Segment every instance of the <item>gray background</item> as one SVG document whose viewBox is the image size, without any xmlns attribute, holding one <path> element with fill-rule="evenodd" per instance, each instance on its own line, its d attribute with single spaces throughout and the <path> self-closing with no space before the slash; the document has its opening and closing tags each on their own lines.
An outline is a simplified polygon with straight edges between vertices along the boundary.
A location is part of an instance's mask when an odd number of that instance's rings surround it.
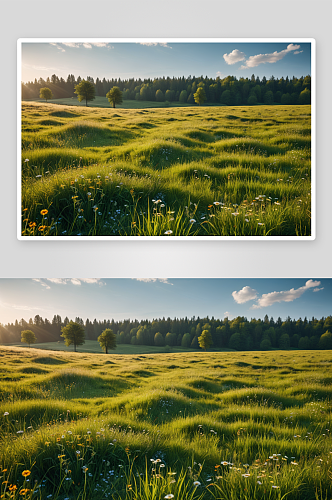
<svg viewBox="0 0 332 500">
<path fill-rule="evenodd" d="M 236 1 L 194 0 L 152 0 L 124 1 L 84 0 L 13 0 L 2 4 L 1 57 L 1 139 L 0 250 L 0 277 L 226 277 L 332 277 L 332 223 L 331 194 L 332 180 L 331 147 L 332 46 L 331 41 L 331 2 L 323 0 L 310 1 L 306 0 L 240 0 Z M 17 178 L 16 163 L 16 40 L 24 37 L 223 37 L 264 37 L 315 38 L 317 45 L 317 175 L 317 220 L 316 241 L 147 241 L 18 241 L 16 237 Z M 267 68 L 268 78 L 273 69 Z"/>
</svg>

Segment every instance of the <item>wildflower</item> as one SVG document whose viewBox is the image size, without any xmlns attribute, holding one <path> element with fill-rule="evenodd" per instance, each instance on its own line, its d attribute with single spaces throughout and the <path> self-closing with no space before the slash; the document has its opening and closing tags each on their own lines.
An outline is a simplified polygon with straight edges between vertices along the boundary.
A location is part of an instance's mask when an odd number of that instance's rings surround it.
<svg viewBox="0 0 332 500">
<path fill-rule="evenodd" d="M 23 430 L 19 430 L 18 432 L 17 430 L 17 434 L 22 434 L 25 432 Z"/>
<path fill-rule="evenodd" d="M 281 488 L 280 487 L 275 485 L 272 485 L 272 488 L 277 489 Z"/>
<path fill-rule="evenodd" d="M 168 494 L 163 498 L 167 499 L 171 499 L 174 498 L 174 495 L 172 494 Z"/>
<path fill-rule="evenodd" d="M 239 212 L 236 212 L 232 213 L 233 216 L 235 216 L 239 215 Z"/>
<path fill-rule="evenodd" d="M 202 484 L 198 481 L 194 481 L 193 486 L 197 487 L 201 485 Z"/>
<path fill-rule="evenodd" d="M 246 474 L 242 474 L 242 477 L 246 477 L 244 478 L 250 477 L 250 474 L 248 473 L 244 473 Z"/>
<path fill-rule="evenodd" d="M 23 496 L 27 494 L 29 491 L 30 490 L 26 488 L 21 490 L 20 490 L 19 494 Z"/>
<path fill-rule="evenodd" d="M 261 485 L 262 483 L 262 482 L 258 480 L 257 483 L 257 484 Z"/>
<path fill-rule="evenodd" d="M 28 477 L 31 473 L 31 471 L 29 470 L 25 470 L 22 472 L 22 476 L 24 477 Z"/>
<path fill-rule="evenodd" d="M 190 222 L 192 224 L 196 222 L 196 220 L 194 219 L 190 219 L 189 223 Z"/>
<path fill-rule="evenodd" d="M 9 487 L 9 491 L 16 491 L 17 490 L 17 486 L 16 485 L 12 485 L 12 483 Z"/>
<path fill-rule="evenodd" d="M 32 228 L 36 227 L 37 223 L 36 225 L 36 222 L 30 222 L 29 225 L 30 228 Z"/>
<path fill-rule="evenodd" d="M 225 466 L 229 464 L 227 461 L 223 461 L 224 462 L 220 462 L 222 463 L 220 464 Z"/>
<path fill-rule="evenodd" d="M 36 175 L 36 178 L 41 178 L 43 176 L 41 175 Z"/>
<path fill-rule="evenodd" d="M 29 162 L 29 159 L 25 159 L 24 162 Z"/>
<path fill-rule="evenodd" d="M 45 230 L 47 226 L 43 225 L 42 225 L 38 227 L 39 232 L 40 231 L 44 231 Z"/>
<path fill-rule="evenodd" d="M 78 198 L 77 194 L 76 196 L 72 196 L 72 198 L 73 200 L 77 198 Z"/>
<path fill-rule="evenodd" d="M 168 235 L 169 235 L 173 233 L 173 231 L 172 230 L 168 230 L 163 234 Z"/>
<path fill-rule="evenodd" d="M 4 416 L 10 415 L 9 414 L 9 412 L 4 412 Z"/>
</svg>

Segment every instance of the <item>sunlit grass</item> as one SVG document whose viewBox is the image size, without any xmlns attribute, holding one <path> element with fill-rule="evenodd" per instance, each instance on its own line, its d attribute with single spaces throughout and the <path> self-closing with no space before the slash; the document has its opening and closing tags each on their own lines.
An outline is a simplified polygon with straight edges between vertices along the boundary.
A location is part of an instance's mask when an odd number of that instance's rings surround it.
<svg viewBox="0 0 332 500">
<path fill-rule="evenodd" d="M 186 353 L 132 355 L 56 352 L 31 348 L 3 347 L 0 352 L 2 362 L 0 372 L 0 460 L 1 494 L 4 498 L 75 499 L 154 500 L 174 497 L 179 500 L 196 499 L 255 500 L 288 498 L 296 500 L 328 500 L 331 496 L 331 363 L 328 351 L 291 351 L 249 352 L 244 355 L 236 352 Z"/>
<path fill-rule="evenodd" d="M 27 236 L 231 236 L 307 236 L 311 234 L 311 197 L 310 106 L 294 106 L 290 124 L 290 106 L 177 108 L 159 109 L 122 109 L 82 108 L 49 104 L 23 103 L 22 120 L 22 235 Z M 174 223 L 170 225 L 164 214 L 158 216 L 158 222 L 152 218 L 156 207 L 153 200 L 161 200 L 166 212 L 173 212 Z M 39 212 L 44 209 L 49 211 L 48 217 L 42 219 Z"/>
</svg>

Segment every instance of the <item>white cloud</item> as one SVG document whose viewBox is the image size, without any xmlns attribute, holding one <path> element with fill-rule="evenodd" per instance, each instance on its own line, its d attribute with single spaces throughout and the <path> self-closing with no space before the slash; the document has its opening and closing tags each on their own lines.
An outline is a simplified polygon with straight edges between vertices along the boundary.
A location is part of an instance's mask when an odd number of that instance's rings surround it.
<svg viewBox="0 0 332 500">
<path fill-rule="evenodd" d="M 50 43 L 50 45 L 54 46 L 59 50 L 62 52 L 65 52 L 65 49 L 58 44 L 56 43 Z"/>
<path fill-rule="evenodd" d="M 106 284 L 99 278 L 45 278 L 45 280 L 54 284 L 61 285 L 66 285 L 71 283 L 72 284 L 76 286 L 80 286 L 82 283 L 91 284 L 98 284 L 102 286 Z M 51 287 L 42 279 L 38 279 L 36 278 L 32 280 L 39 283 L 43 286 L 49 289 Z"/>
<path fill-rule="evenodd" d="M 225 61 L 228 65 L 232 65 L 245 59 L 245 53 L 241 52 L 237 49 L 234 49 L 233 51 L 228 54 L 226 52 L 223 56 L 223 57 Z"/>
<path fill-rule="evenodd" d="M 300 47 L 300 45 L 289 44 L 286 49 L 279 52 L 276 51 L 272 53 L 266 54 L 259 54 L 254 56 L 250 56 L 240 68 L 241 69 L 253 68 L 261 64 L 270 63 L 274 63 L 280 60 L 287 54 L 293 51 L 297 51 Z"/>
<path fill-rule="evenodd" d="M 92 45 L 89 43 L 83 43 L 83 45 L 85 48 L 92 49 Z"/>
<path fill-rule="evenodd" d="M 71 278 L 70 281 L 73 285 L 81 286 L 79 285 L 81 285 L 81 281 L 79 279 L 75 278 Z"/>
<path fill-rule="evenodd" d="M 325 288 L 323 287 L 319 288 L 315 288 L 313 291 L 313 292 L 317 292 L 322 290 Z"/>
<path fill-rule="evenodd" d="M 49 281 L 56 284 L 67 284 L 67 280 L 63 278 L 45 278 Z"/>
<path fill-rule="evenodd" d="M 303 50 L 299 51 L 298 50 L 294 52 L 295 55 L 299 54 L 303 52 Z"/>
<path fill-rule="evenodd" d="M 68 47 L 75 48 L 79 48 L 80 46 L 80 44 L 79 43 L 69 42 L 63 42 L 63 46 L 64 45 Z"/>
<path fill-rule="evenodd" d="M 168 278 L 131 278 L 138 281 L 147 282 L 160 282 L 166 284 L 172 285 L 174 284 L 170 282 L 169 283 Z"/>
<path fill-rule="evenodd" d="M 38 71 L 41 72 L 41 71 L 46 72 L 55 71 L 59 70 L 59 68 L 53 67 L 40 66 L 36 65 L 23 64 L 22 67 L 26 69 L 33 69 Z"/>
<path fill-rule="evenodd" d="M 244 286 L 241 290 L 237 292 L 237 291 L 232 292 L 232 295 L 235 301 L 239 304 L 241 304 L 251 300 L 254 300 L 257 296 L 257 291 L 248 286 Z"/>
<path fill-rule="evenodd" d="M 291 302 L 296 299 L 300 297 L 305 291 L 309 289 L 318 287 L 321 283 L 320 281 L 315 281 L 310 279 L 306 282 L 304 286 L 300 287 L 297 289 L 292 288 L 292 289 L 286 291 L 274 292 L 267 293 L 262 295 L 262 297 L 258 299 L 257 303 L 252 306 L 253 309 L 258 309 L 263 307 L 267 307 L 273 305 L 274 303 L 285 302 Z"/>
<path fill-rule="evenodd" d="M 51 287 L 40 279 L 32 279 L 32 280 L 41 284 L 41 286 L 45 287 L 46 289 L 50 289 Z"/>
<path fill-rule="evenodd" d="M 219 71 L 216 73 L 216 77 L 217 77 L 221 78 L 225 75 Z"/>
<path fill-rule="evenodd" d="M 173 48 L 166 43 L 162 42 L 137 42 L 141 45 L 150 46 L 158 46 L 158 45 L 163 47 L 172 49 Z"/>
<path fill-rule="evenodd" d="M 22 305 L 18 304 L 8 303 L 0 301 L 0 306 L 4 308 L 6 308 L 24 311 L 31 311 L 29 312 L 36 311 L 46 311 L 49 309 L 43 309 L 38 306 L 37 307 L 33 307 L 26 305 Z"/>
</svg>

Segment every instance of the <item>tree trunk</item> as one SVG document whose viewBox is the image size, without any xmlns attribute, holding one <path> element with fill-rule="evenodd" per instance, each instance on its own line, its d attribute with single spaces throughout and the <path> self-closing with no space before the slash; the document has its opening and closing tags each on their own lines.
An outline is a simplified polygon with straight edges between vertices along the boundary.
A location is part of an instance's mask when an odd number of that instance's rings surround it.
<svg viewBox="0 0 332 500">
<path fill-rule="evenodd" d="M 115 108 L 115 101 L 113 101 L 113 108 Z"/>
</svg>

